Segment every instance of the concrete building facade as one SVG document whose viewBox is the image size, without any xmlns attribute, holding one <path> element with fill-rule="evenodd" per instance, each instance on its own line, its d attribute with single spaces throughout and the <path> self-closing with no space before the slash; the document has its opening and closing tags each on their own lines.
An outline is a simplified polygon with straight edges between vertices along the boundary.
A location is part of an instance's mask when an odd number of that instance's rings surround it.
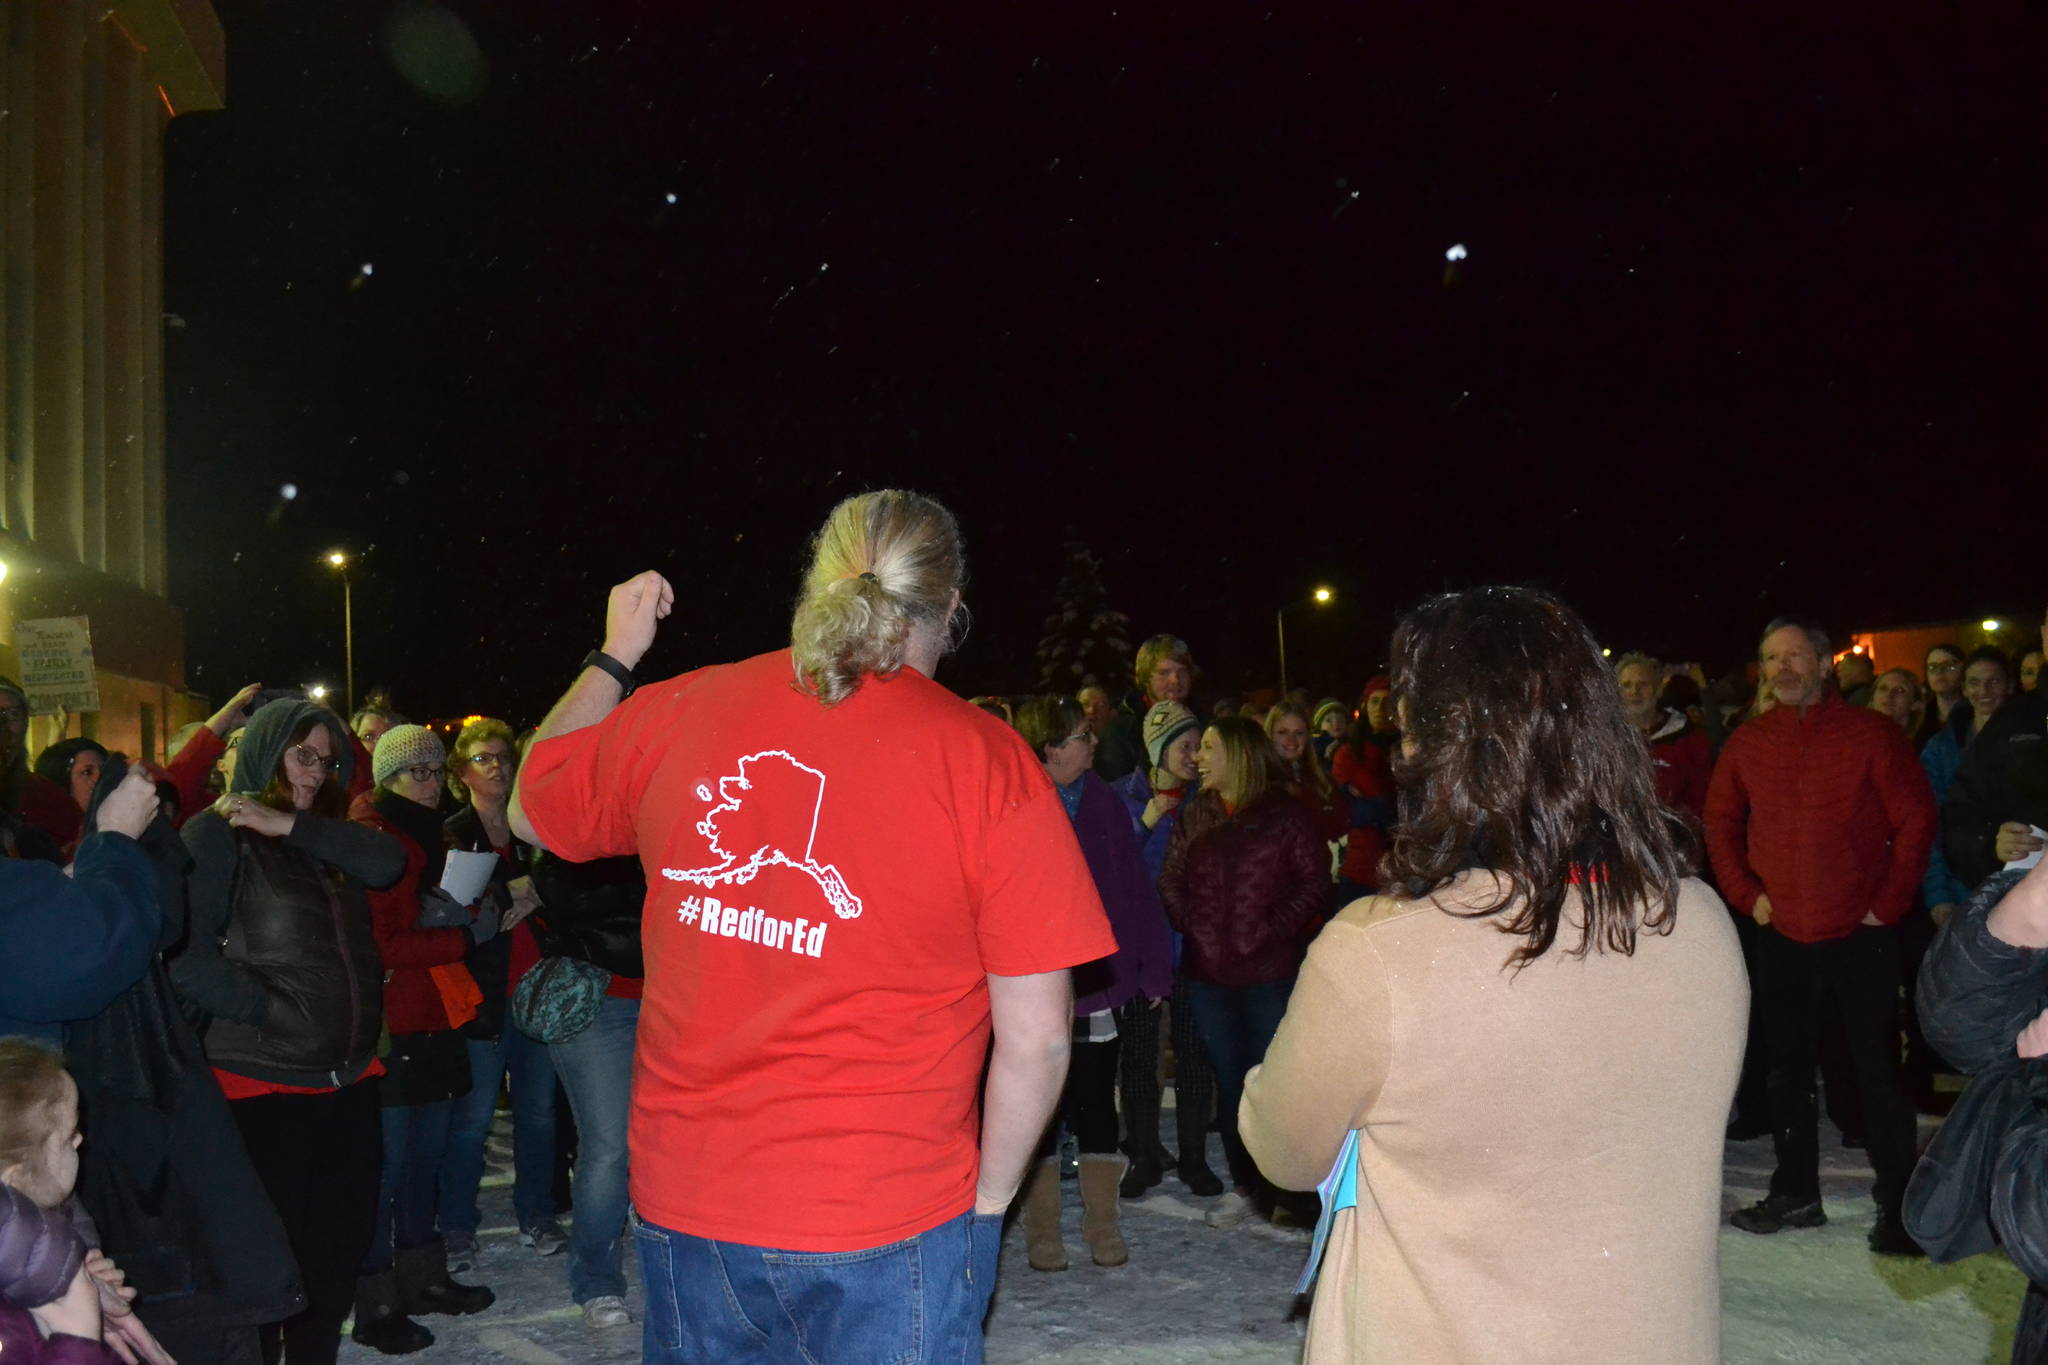
<svg viewBox="0 0 2048 1365">
<path fill-rule="evenodd" d="M 45 617 L 89 617 L 100 699 L 99 711 L 36 718 L 29 738 L 32 752 L 63 734 L 86 734 L 117 751 L 160 760 L 169 734 L 204 707 L 186 691 L 182 618 L 167 596 L 162 239 L 165 128 L 180 113 L 223 107 L 225 62 L 222 30 L 207 0 L 0 0 L 0 448 L 0 672 L 19 678 L 14 622 Z"/>
</svg>

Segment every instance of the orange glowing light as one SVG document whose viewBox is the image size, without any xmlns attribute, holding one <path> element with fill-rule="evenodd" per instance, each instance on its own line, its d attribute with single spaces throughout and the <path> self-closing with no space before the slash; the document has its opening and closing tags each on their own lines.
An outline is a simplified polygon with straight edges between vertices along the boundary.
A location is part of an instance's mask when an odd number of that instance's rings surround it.
<svg viewBox="0 0 2048 1365">
<path fill-rule="evenodd" d="M 160 98 L 169 115 L 175 119 L 176 111 L 168 95 L 163 86 L 159 84 L 156 88 Z"/>
</svg>

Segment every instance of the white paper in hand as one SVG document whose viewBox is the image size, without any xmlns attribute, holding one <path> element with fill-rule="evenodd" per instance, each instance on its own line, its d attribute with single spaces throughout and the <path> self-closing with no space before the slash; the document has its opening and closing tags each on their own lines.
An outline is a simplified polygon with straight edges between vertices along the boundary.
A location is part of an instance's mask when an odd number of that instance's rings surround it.
<svg viewBox="0 0 2048 1365">
<path fill-rule="evenodd" d="M 2041 862 L 2043 855 L 2043 849 L 2036 849 L 2032 854 L 2004 863 L 2004 870 L 2020 870 L 2031 869 Z M 2030 833 L 2035 839 L 2048 842 L 2048 831 L 2038 826 L 2030 826 Z"/>
<path fill-rule="evenodd" d="M 500 860 L 495 853 L 452 850 L 447 853 L 440 887 L 460 905 L 474 905 L 487 885 Z"/>
</svg>

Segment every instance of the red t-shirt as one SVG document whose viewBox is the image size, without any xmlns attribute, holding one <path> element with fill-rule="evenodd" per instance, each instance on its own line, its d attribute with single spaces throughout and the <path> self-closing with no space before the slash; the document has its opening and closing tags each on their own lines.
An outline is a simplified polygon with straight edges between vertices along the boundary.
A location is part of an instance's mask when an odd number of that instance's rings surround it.
<svg viewBox="0 0 2048 1365">
<path fill-rule="evenodd" d="M 797 1251 L 845 1251 L 883 1245 L 927 1230 L 971 1208 L 979 1162 L 979 1082 L 991 1030 L 986 975 L 1035 975 L 1110 955 L 1116 944 L 1066 813 L 1040 763 L 1014 731 L 911 670 L 865 683 L 832 708 L 795 690 L 786 650 L 644 687 L 595 726 L 536 744 L 520 776 L 520 802 L 542 846 L 573 861 L 638 852 L 649 883 L 642 930 L 647 969 L 633 1085 L 631 1198 L 649 1222 L 697 1236 Z"/>
</svg>

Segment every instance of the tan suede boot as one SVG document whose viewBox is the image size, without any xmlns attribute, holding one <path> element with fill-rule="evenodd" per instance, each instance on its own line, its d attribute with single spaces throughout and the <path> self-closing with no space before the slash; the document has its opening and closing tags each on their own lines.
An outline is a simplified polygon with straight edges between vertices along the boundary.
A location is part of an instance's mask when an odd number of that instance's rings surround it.
<svg viewBox="0 0 2048 1365">
<path fill-rule="evenodd" d="M 1038 1162 L 1028 1174 L 1020 1197 L 1022 1205 L 1021 1219 L 1025 1234 L 1028 1262 L 1035 1271 L 1060 1271 L 1068 1268 L 1068 1259 L 1061 1235 L 1061 1205 L 1059 1159 L 1055 1156 Z"/>
<path fill-rule="evenodd" d="M 1122 1266 L 1128 1259 L 1128 1251 L 1120 1229 L 1119 1186 L 1127 1160 L 1119 1153 L 1082 1154 L 1079 1159 L 1079 1184 L 1083 1211 L 1082 1232 L 1095 1264 L 1106 1267 Z"/>
</svg>

